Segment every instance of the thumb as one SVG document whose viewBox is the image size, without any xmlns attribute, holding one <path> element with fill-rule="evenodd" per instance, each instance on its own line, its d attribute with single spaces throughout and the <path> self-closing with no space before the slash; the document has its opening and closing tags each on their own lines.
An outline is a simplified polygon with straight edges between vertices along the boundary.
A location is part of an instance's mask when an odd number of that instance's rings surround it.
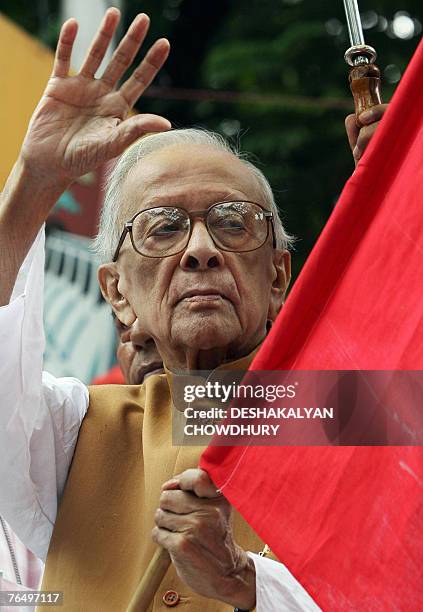
<svg viewBox="0 0 423 612">
<path fill-rule="evenodd" d="M 345 126 L 348 139 L 351 150 L 354 150 L 358 137 L 360 130 L 357 125 L 356 118 L 355 114 L 351 114 L 346 117 L 345 122 Z"/>
<path fill-rule="evenodd" d="M 175 476 L 169 481 L 163 485 L 163 489 L 177 488 L 194 493 L 197 497 L 210 499 L 215 498 L 222 497 L 221 493 L 218 491 L 205 470 L 199 469 L 189 469 L 180 474 Z"/>
<path fill-rule="evenodd" d="M 151 132 L 161 132 L 170 130 L 172 126 L 168 120 L 158 115 L 150 114 L 140 114 L 131 117 L 120 123 L 115 130 L 113 141 L 111 144 L 111 156 L 115 157 L 121 154 L 128 147 L 139 138 L 144 135 Z"/>
</svg>

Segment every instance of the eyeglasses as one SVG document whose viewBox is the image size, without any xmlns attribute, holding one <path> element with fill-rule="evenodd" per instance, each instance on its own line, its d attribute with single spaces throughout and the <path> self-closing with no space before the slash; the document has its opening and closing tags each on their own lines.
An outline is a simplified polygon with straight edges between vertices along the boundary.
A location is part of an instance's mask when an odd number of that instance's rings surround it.
<svg viewBox="0 0 423 612">
<path fill-rule="evenodd" d="M 170 206 L 150 208 L 136 213 L 132 219 L 126 222 L 113 258 L 114 263 L 117 259 L 121 248 L 127 234 L 129 233 L 134 250 L 145 257 L 156 258 L 161 258 L 175 255 L 183 251 L 188 245 L 193 229 L 192 219 L 204 219 L 207 230 L 217 248 L 225 251 L 236 252 L 249 252 L 258 249 L 266 242 L 269 232 L 269 220 L 272 225 L 273 235 L 273 246 L 276 247 L 273 223 L 273 213 L 253 202 L 244 201 L 217 202 L 206 210 L 189 212 L 183 208 Z"/>
</svg>

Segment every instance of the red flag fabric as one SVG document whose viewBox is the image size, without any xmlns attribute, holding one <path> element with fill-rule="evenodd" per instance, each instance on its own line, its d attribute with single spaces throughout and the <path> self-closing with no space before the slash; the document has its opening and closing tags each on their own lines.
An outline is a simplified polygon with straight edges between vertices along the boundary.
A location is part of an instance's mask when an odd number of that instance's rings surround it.
<svg viewBox="0 0 423 612">
<path fill-rule="evenodd" d="M 423 72 L 423 42 L 416 53 L 370 146 L 347 184 L 335 209 L 307 262 L 271 332 L 251 366 L 254 370 L 323 370 L 328 369 L 423 370 L 423 88 L 420 83 Z M 214 482 L 324 610 L 395 610 L 406 611 L 423 609 L 423 451 L 418 447 L 251 447 L 209 447 L 202 456 L 201 466 L 208 471 Z"/>
</svg>

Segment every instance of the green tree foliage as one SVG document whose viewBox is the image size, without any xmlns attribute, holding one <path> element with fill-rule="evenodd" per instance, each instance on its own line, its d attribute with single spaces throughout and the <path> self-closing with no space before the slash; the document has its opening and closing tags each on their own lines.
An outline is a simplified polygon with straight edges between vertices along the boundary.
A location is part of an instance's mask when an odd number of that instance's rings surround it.
<svg viewBox="0 0 423 612">
<path fill-rule="evenodd" d="M 0 0 L 0 12 L 4 14 L 24 28 L 30 33 L 37 36 L 46 44 L 54 47 L 56 43 L 58 34 L 60 27 L 60 0 L 33 0 L 31 3 L 26 0 Z"/>
<path fill-rule="evenodd" d="M 170 64 L 168 78 L 175 87 L 200 87 L 208 89 L 261 94 L 264 100 L 239 101 L 229 104 L 214 102 L 185 102 L 183 106 L 170 103 L 163 108 L 177 124 L 200 124 L 222 132 L 240 142 L 242 148 L 253 153 L 273 186 L 288 229 L 298 237 L 295 271 L 299 269 L 327 219 L 353 167 L 352 159 L 345 136 L 344 118 L 353 107 L 348 85 L 348 69 L 342 57 L 349 44 L 341 0 L 322 1 L 308 0 L 232 0 L 219 7 L 221 18 L 192 20 L 193 4 L 208 5 L 212 2 L 162 2 L 162 16 L 171 5 L 178 13 L 171 34 L 171 41 L 174 34 L 174 64 Z M 378 48 L 380 68 L 390 79 L 384 79 L 383 92 L 385 100 L 389 100 L 395 87 L 389 80 L 404 70 L 418 42 L 419 36 L 404 40 L 393 36 L 390 25 L 398 10 L 408 11 L 412 17 L 423 19 L 423 8 L 420 1 L 403 0 L 399 7 L 397 0 L 360 0 L 367 42 Z M 188 63 L 189 80 L 183 79 L 184 61 Z M 184 23 L 187 36 L 180 36 Z M 189 28 L 195 33 L 189 37 Z M 341 104 L 331 103 L 332 98 Z"/>
<path fill-rule="evenodd" d="M 149 40 L 166 35 L 172 43 L 172 54 L 165 69 L 158 79 L 158 84 L 166 88 L 166 96 L 140 99 L 139 110 L 163 113 L 177 126 L 201 125 L 221 132 L 252 154 L 272 183 L 288 229 L 298 237 L 294 271 L 298 271 L 325 223 L 346 180 L 354 169 L 344 130 L 344 119 L 352 107 L 352 99 L 348 87 L 348 69 L 342 57 L 349 44 L 341 0 L 158 0 L 126 0 L 125 23 L 129 22 L 138 11 L 148 12 L 153 20 Z M 418 42 L 423 18 L 422 0 L 360 0 L 366 41 L 377 49 L 383 78 L 383 98 L 388 101 Z M 34 33 L 40 31 L 33 5 L 15 0 L 1 0 L 2 8 Z M 176 100 L 168 88 L 203 89 L 206 93 L 184 96 L 191 99 Z M 215 101 L 214 94 L 220 91 L 233 92 L 223 101 Z M 57 3 L 49 2 L 53 23 L 57 23 Z M 400 10 L 409 16 L 398 30 Z"/>
</svg>

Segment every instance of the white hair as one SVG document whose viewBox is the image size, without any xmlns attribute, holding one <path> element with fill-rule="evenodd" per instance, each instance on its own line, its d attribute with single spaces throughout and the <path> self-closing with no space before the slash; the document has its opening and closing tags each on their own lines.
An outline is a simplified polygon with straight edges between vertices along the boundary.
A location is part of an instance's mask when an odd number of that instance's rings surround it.
<svg viewBox="0 0 423 612">
<path fill-rule="evenodd" d="M 206 145 L 215 149 L 232 154 L 237 158 L 249 169 L 256 179 L 262 193 L 263 199 L 273 214 L 276 246 L 279 249 L 288 249 L 295 239 L 285 231 L 269 182 L 261 171 L 252 163 L 246 159 L 246 155 L 228 143 L 220 134 L 195 127 L 186 129 L 177 129 L 145 136 L 130 146 L 121 156 L 107 177 L 105 198 L 100 217 L 99 230 L 92 247 L 97 253 L 101 261 L 105 263 L 112 261 L 123 227 L 123 219 L 121 218 L 122 186 L 131 169 L 149 154 L 172 145 L 191 144 Z"/>
</svg>

